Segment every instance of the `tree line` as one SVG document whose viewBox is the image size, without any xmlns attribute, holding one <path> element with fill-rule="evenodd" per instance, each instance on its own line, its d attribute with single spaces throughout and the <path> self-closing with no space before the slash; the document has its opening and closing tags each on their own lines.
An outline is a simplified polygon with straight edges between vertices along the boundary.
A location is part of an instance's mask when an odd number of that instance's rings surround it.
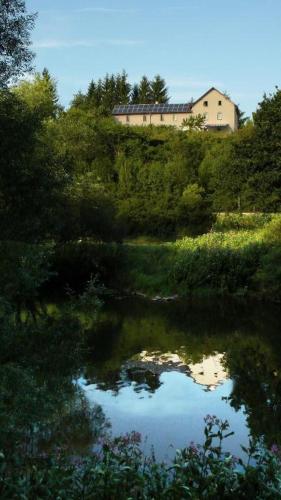
<svg viewBox="0 0 281 500">
<path fill-rule="evenodd" d="M 156 75 L 151 81 L 145 75 L 141 78 L 140 82 L 133 85 L 129 83 L 127 74 L 124 70 L 122 73 L 114 74 L 108 74 L 102 79 L 98 79 L 97 81 L 91 80 L 86 93 L 79 92 L 73 97 L 72 106 L 87 109 L 92 109 L 98 112 L 102 115 L 110 115 L 114 106 L 121 104 L 156 103 L 167 103 L 169 99 L 167 86 L 165 80 L 160 75 Z"/>
</svg>

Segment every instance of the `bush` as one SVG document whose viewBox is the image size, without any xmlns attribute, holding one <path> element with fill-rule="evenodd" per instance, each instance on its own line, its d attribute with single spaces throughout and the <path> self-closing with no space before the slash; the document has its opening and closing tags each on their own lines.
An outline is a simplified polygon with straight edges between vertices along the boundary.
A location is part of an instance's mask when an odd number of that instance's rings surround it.
<svg viewBox="0 0 281 500">
<path fill-rule="evenodd" d="M 265 226 L 271 219 L 273 215 L 262 213 L 247 213 L 249 214 L 241 213 L 217 213 L 216 220 L 213 226 L 213 230 L 219 232 L 231 231 L 244 230 L 253 230 L 261 228 Z"/>
<path fill-rule="evenodd" d="M 281 215 L 277 215 L 273 216 L 271 221 L 270 222 L 264 229 L 263 233 L 263 237 L 266 243 L 268 244 L 277 245 L 281 245 Z"/>
<path fill-rule="evenodd" d="M 228 292 L 233 293 L 242 292 L 244 293 L 250 285 L 253 277 L 258 267 L 261 255 L 264 250 L 260 239 L 257 234 L 244 231 L 245 232 L 214 233 L 210 233 L 194 239 L 190 238 L 185 238 L 175 243 L 177 251 L 174 264 L 171 270 L 171 279 L 180 287 L 182 294 L 191 293 L 201 288 L 212 289 L 221 293 Z"/>
</svg>

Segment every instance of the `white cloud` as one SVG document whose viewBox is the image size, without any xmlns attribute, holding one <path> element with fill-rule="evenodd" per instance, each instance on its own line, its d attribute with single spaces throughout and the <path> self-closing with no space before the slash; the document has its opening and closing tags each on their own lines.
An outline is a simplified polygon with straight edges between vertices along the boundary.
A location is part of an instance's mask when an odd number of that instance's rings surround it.
<svg viewBox="0 0 281 500">
<path fill-rule="evenodd" d="M 81 8 L 72 9 L 65 11 L 62 9 L 39 9 L 39 14 L 62 14 L 68 15 L 80 13 L 82 14 L 85 13 L 89 13 L 93 12 L 93 13 L 109 15 L 122 14 L 127 15 L 134 14 L 135 14 L 140 11 L 136 9 L 109 8 L 101 7 L 83 7 Z"/>
<path fill-rule="evenodd" d="M 33 43 L 33 48 L 38 49 L 42 48 L 49 49 L 74 48 L 79 47 L 86 48 L 97 47 L 102 45 L 106 46 L 135 46 L 144 44 L 144 41 L 140 40 L 120 39 L 113 39 L 91 40 L 67 40 L 49 39 L 44 40 L 38 40 Z"/>
<path fill-rule="evenodd" d="M 87 7 L 83 8 L 76 9 L 72 12 L 82 13 L 86 13 L 93 12 L 105 14 L 134 14 L 138 11 L 134 9 L 123 9 L 113 8 L 93 7 Z"/>
</svg>

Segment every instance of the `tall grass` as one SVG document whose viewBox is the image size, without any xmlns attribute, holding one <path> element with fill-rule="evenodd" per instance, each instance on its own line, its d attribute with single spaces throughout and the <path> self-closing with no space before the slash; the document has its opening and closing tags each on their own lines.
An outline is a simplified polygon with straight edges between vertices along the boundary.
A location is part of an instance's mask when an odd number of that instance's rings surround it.
<svg viewBox="0 0 281 500">
<path fill-rule="evenodd" d="M 127 261 L 127 279 L 130 283 L 130 287 L 150 295 L 155 294 L 164 295 L 168 293 L 183 295 L 208 293 L 221 295 L 230 294 L 246 295 L 254 293 L 269 299 L 279 300 L 281 296 L 281 285 L 278 277 L 281 272 L 281 216 L 265 216 L 261 215 L 255 222 L 257 227 L 255 228 L 252 220 L 246 217 L 244 224 L 248 229 L 216 231 L 212 230 L 208 233 L 194 238 L 186 237 L 171 243 L 167 243 L 160 245 L 131 245 L 126 247 Z M 233 219 L 231 215 L 229 225 L 233 224 Z"/>
</svg>

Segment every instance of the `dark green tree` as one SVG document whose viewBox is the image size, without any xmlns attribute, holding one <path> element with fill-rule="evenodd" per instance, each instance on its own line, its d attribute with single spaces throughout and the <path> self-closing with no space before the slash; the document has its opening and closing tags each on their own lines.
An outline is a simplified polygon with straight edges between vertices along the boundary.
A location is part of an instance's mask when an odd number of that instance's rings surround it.
<svg viewBox="0 0 281 500">
<path fill-rule="evenodd" d="M 139 97 L 139 88 L 138 84 L 134 84 L 131 92 L 130 103 L 133 104 L 138 104 L 140 102 Z"/>
<path fill-rule="evenodd" d="M 154 103 L 158 102 L 159 103 L 165 103 L 169 102 L 168 91 L 165 80 L 159 75 L 156 75 L 150 84 L 151 90 L 151 98 Z"/>
<path fill-rule="evenodd" d="M 37 241 L 54 234 L 57 221 L 57 213 L 64 187 L 69 178 L 69 171 L 66 163 L 62 155 L 55 154 L 40 118 L 25 102 L 9 92 L 0 92 L 0 99 L 0 232 L 2 240 Z"/>
<path fill-rule="evenodd" d="M 269 95 L 265 95 L 257 110 L 253 115 L 255 131 L 255 138 L 252 151 L 253 163 L 253 167 L 249 184 L 249 194 L 255 204 L 256 209 L 268 211 L 279 211 L 281 207 L 281 91 L 277 86 L 275 92 Z"/>
<path fill-rule="evenodd" d="M 243 128 L 249 120 L 249 117 L 247 116 L 245 116 L 245 112 L 244 112 L 240 109 L 239 104 L 236 108 L 238 117 L 238 128 Z"/>
<path fill-rule="evenodd" d="M 142 103 L 149 103 L 153 102 L 152 99 L 152 95 L 151 84 L 148 78 L 144 75 L 141 80 L 139 84 L 139 102 Z"/>
<path fill-rule="evenodd" d="M 116 79 L 116 97 L 115 104 L 125 104 L 129 103 L 130 96 L 131 90 L 131 86 L 129 82 L 128 81 L 128 76 L 127 74 L 124 70 L 121 74 L 117 74 Z"/>
<path fill-rule="evenodd" d="M 24 0 L 1 0 L 0 5 L 0 88 L 6 87 L 10 83 L 26 72 L 31 70 L 32 62 L 34 55 L 30 49 L 31 40 L 30 39 L 30 33 L 34 26 L 36 14 L 27 14 Z"/>
</svg>

